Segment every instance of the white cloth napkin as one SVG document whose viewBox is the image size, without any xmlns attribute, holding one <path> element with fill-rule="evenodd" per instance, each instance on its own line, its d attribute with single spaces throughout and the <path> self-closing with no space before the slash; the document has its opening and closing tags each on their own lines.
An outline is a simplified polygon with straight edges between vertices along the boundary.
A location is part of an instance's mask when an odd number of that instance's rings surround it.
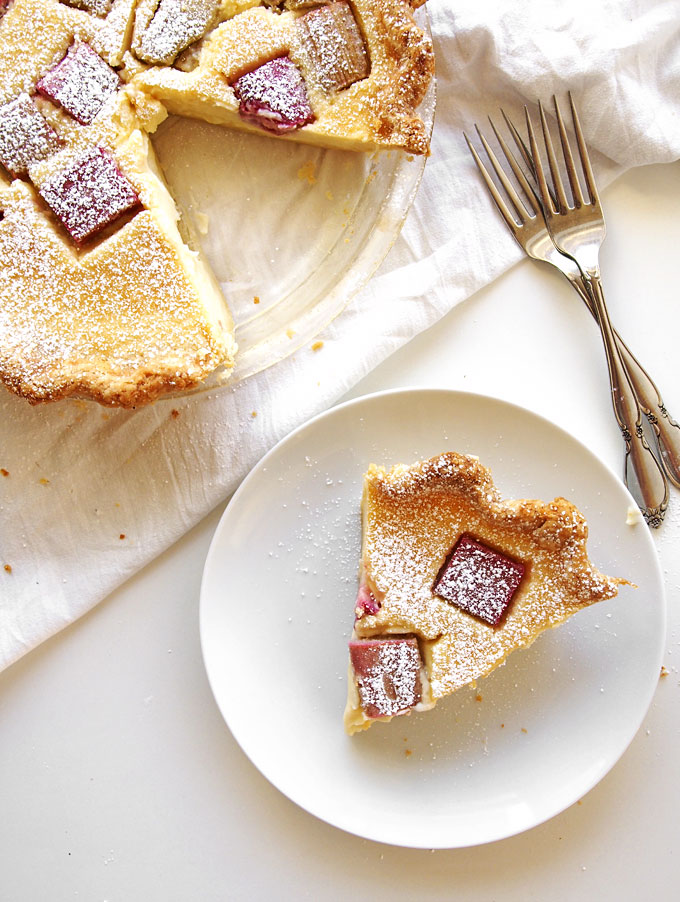
<svg viewBox="0 0 680 902">
<path fill-rule="evenodd" d="M 371 283 L 323 333 L 323 349 L 315 353 L 306 348 L 272 368 L 229 389 L 133 412 L 113 411 L 83 401 L 33 407 L 0 388 L 0 667 L 6 666 L 91 608 L 124 580 L 178 538 L 237 487 L 241 479 L 266 450 L 298 424 L 333 403 L 372 367 L 522 257 L 481 189 L 461 133 L 502 105 L 521 122 L 521 104 L 572 90 L 577 100 L 601 186 L 632 165 L 675 160 L 680 156 L 680 0 L 596 0 L 566 3 L 561 0 L 450 0 L 430 0 L 430 15 L 437 60 L 438 99 L 432 154 L 417 198 L 397 243 Z"/>
</svg>

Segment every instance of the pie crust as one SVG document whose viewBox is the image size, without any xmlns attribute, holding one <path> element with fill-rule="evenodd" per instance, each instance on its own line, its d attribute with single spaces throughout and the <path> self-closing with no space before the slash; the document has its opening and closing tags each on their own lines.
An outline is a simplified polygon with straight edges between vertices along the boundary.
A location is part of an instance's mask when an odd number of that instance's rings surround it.
<svg viewBox="0 0 680 902">
<path fill-rule="evenodd" d="M 363 533 L 359 599 L 352 640 L 417 638 L 422 662 L 418 702 L 398 714 L 430 709 L 440 699 L 492 672 L 515 650 L 530 645 L 546 628 L 558 626 L 573 614 L 594 602 L 613 597 L 624 580 L 605 576 L 592 567 L 586 550 L 587 526 L 584 517 L 569 501 L 559 497 L 548 503 L 536 500 L 502 500 L 489 471 L 475 458 L 448 451 L 429 460 L 390 469 L 371 465 L 365 476 L 362 505 Z M 463 533 L 524 566 L 524 574 L 500 623 L 495 627 L 437 595 L 433 589 L 443 563 Z M 377 720 L 391 720 L 391 716 L 367 717 L 360 693 L 361 683 L 350 662 L 345 725 L 348 734 L 368 728 Z"/>
<path fill-rule="evenodd" d="M 154 155 L 149 136 L 170 112 L 270 135 L 243 115 L 233 82 L 281 56 L 301 74 L 311 110 L 308 123 L 294 126 L 279 138 L 358 150 L 397 149 L 420 154 L 429 153 L 427 132 L 416 111 L 433 75 L 432 45 L 415 23 L 410 0 L 335 0 L 340 22 L 352 22 L 354 47 L 341 89 L 329 89 L 334 69 L 332 57 L 310 46 L 300 23 L 311 10 L 307 0 L 13 0 L 0 3 L 0 160 L 4 145 L 6 167 L 0 166 L 0 381 L 33 403 L 73 396 L 129 408 L 199 384 L 217 367 L 232 368 L 236 351 L 232 318 L 215 279 L 180 231 L 178 214 Z M 103 200 L 100 219 L 72 209 L 72 200 L 58 196 L 93 156 L 109 162 L 99 167 L 102 184 L 120 182 L 123 196 Z M 191 23 L 189 45 L 170 58 L 183 41 L 181 28 L 166 64 L 149 63 L 149 45 L 159 53 L 158 37 L 148 30 L 156 15 L 175 16 L 181 6 Z M 23 114 L 27 135 L 18 149 L 16 133 L 1 130 L 4 116 Z M 352 82 L 351 60 L 360 55 L 363 40 L 371 66 Z M 79 88 L 79 65 L 95 81 Z M 99 184 L 90 187 L 93 197 L 100 196 Z"/>
</svg>

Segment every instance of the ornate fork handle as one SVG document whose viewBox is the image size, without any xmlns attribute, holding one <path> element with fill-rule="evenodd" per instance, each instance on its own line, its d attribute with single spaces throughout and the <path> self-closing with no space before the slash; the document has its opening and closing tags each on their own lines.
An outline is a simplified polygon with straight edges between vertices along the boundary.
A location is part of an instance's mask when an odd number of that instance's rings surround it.
<svg viewBox="0 0 680 902">
<path fill-rule="evenodd" d="M 668 477 L 676 487 L 680 487 L 680 428 L 668 412 L 656 384 L 617 333 L 617 344 L 633 388 L 642 409 L 654 432 L 662 464 Z"/>
<path fill-rule="evenodd" d="M 659 449 L 662 464 L 667 476 L 680 489 L 680 427 L 673 419 L 666 408 L 659 390 L 652 378 L 624 341 L 616 329 L 613 330 L 614 339 L 642 412 L 649 422 L 654 432 Z M 592 315 L 597 320 L 597 315 L 590 291 L 586 290 L 583 279 L 574 264 L 574 271 L 565 266 L 562 270 L 586 304 Z"/>
<path fill-rule="evenodd" d="M 602 335 L 609 372 L 614 413 L 625 443 L 625 481 L 631 493 L 643 512 L 645 519 L 651 527 L 660 526 L 669 500 L 668 485 L 664 473 L 646 441 L 642 427 L 640 406 L 617 345 L 615 334 L 608 313 L 600 279 L 596 274 L 588 273 L 586 282 L 592 297 L 594 310 Z"/>
</svg>

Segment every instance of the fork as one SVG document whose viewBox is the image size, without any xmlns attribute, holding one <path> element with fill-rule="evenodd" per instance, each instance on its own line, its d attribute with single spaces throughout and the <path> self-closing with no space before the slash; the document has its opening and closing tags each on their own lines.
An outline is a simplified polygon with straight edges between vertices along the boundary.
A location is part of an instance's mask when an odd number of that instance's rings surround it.
<svg viewBox="0 0 680 902">
<path fill-rule="evenodd" d="M 593 317 L 597 320 L 593 301 L 585 286 L 581 272 L 574 260 L 561 253 L 555 246 L 545 224 L 539 198 L 531 154 L 517 129 L 502 108 L 501 113 L 532 179 L 528 181 L 522 169 L 490 117 L 489 121 L 499 145 L 525 196 L 530 201 L 534 215 L 530 222 L 523 218 L 521 227 L 502 207 L 500 198 L 494 198 L 512 233 L 529 257 L 551 264 L 564 273 L 587 306 Z M 614 337 L 642 412 L 649 422 L 656 444 L 661 465 L 670 481 L 680 489 L 680 427 L 667 410 L 660 392 L 649 374 L 633 354 L 618 332 L 614 329 Z M 506 179 L 503 169 L 477 126 L 475 128 L 496 174 L 508 192 L 512 190 Z M 496 187 L 466 135 L 467 143 L 491 193 Z M 515 196 L 512 201 L 520 217 L 528 215 L 525 208 L 519 209 L 519 199 Z M 556 204 L 556 198 L 548 184 L 552 201 Z"/>
<path fill-rule="evenodd" d="M 642 411 L 651 426 L 659 456 L 659 461 L 668 478 L 676 487 L 680 488 L 680 425 L 672 418 L 654 381 L 623 340 L 617 330 L 614 330 L 614 337 Z M 531 154 L 517 129 L 502 108 L 501 113 L 520 153 L 534 180 L 530 185 L 531 192 L 538 199 L 538 187 L 535 183 L 535 173 Z M 580 271 L 573 260 L 561 254 L 562 260 L 569 261 L 573 270 L 566 274 L 587 305 L 593 317 L 598 319 L 590 294 L 585 290 Z M 513 170 L 517 172 L 519 167 L 490 118 L 491 126 Z M 556 197 L 548 185 L 552 201 L 556 204 Z"/>
<path fill-rule="evenodd" d="M 478 134 L 501 185 L 506 192 L 519 219 L 518 224 L 466 134 L 466 141 L 495 203 L 514 237 L 530 257 L 555 265 L 566 276 L 595 315 L 598 307 L 587 287 L 581 271 L 574 260 L 560 252 L 550 236 L 539 200 L 511 152 L 492 123 L 492 127 L 511 168 L 531 208 L 531 212 L 522 201 L 484 137 L 477 127 Z M 609 370 L 612 375 L 612 400 L 622 393 L 617 387 L 623 380 L 627 389 L 620 404 L 614 404 L 617 420 L 624 436 L 626 451 L 624 474 L 626 482 L 642 510 L 648 523 L 652 526 L 661 525 L 668 500 L 668 490 L 665 478 L 644 437 L 640 420 L 640 411 L 619 356 L 617 369 L 610 366 Z M 627 464 L 632 454 L 635 482 L 630 478 Z M 550 191 L 544 178 L 545 192 Z M 610 344 L 617 340 L 610 334 Z M 619 353 L 614 349 L 612 358 Z M 635 417 L 631 418 L 631 405 Z M 635 366 L 637 361 L 630 355 Z"/>
<path fill-rule="evenodd" d="M 605 235 L 605 223 L 587 149 L 572 96 L 568 94 L 570 103 L 578 150 L 588 198 L 584 196 L 557 99 L 553 97 L 563 157 L 571 190 L 573 206 L 569 205 L 560 173 L 543 107 L 539 103 L 539 113 L 553 190 L 551 197 L 530 115 L 526 109 L 526 118 L 533 165 L 539 189 L 544 219 L 556 247 L 576 261 L 592 301 L 606 353 L 614 412 L 625 443 L 624 476 L 626 484 L 641 508 L 648 523 L 652 526 L 661 525 L 668 502 L 668 482 L 664 472 L 649 446 L 643 431 L 641 409 L 616 342 L 603 291 L 599 263 L 599 249 Z"/>
</svg>

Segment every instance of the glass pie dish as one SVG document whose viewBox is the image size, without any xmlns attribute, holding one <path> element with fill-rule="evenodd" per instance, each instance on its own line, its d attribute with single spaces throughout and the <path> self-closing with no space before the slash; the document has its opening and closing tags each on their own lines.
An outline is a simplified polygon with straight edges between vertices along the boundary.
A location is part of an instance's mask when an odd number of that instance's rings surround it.
<svg viewBox="0 0 680 902">
<path fill-rule="evenodd" d="M 234 371 L 218 370 L 190 394 L 233 384 L 272 366 L 315 338 L 370 278 L 383 261 L 399 233 L 414 199 L 427 159 L 393 150 L 369 154 L 322 148 L 230 130 L 195 120 L 172 116 L 162 124 L 153 140 L 155 151 L 181 215 L 183 236 L 208 264 L 220 286 L 234 316 L 239 353 Z M 432 133 L 436 90 L 434 80 L 418 112 Z"/>
</svg>

